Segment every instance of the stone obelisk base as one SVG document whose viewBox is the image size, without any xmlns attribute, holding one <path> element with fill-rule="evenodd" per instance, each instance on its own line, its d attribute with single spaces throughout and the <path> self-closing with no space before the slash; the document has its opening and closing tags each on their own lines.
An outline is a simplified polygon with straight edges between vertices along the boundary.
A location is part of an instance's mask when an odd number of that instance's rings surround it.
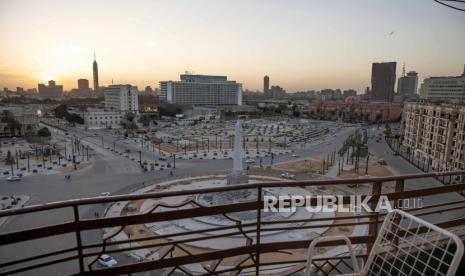
<svg viewBox="0 0 465 276">
<path fill-rule="evenodd" d="M 228 185 L 243 184 L 247 184 L 249 180 L 249 176 L 241 173 L 236 173 L 232 172 L 234 173 L 229 174 L 226 179 Z"/>
</svg>

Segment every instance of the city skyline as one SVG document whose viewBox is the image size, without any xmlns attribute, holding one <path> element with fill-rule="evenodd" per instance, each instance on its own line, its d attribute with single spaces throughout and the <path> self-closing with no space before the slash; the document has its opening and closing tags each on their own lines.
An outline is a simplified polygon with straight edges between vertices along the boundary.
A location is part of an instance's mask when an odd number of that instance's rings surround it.
<svg viewBox="0 0 465 276">
<path fill-rule="evenodd" d="M 93 52 L 97 52 L 100 85 L 108 85 L 112 82 L 136 84 L 140 89 L 148 85 L 157 87 L 160 80 L 173 80 L 186 70 L 202 74 L 225 75 L 244 84 L 244 89 L 263 90 L 263 76 L 270 75 L 270 85 L 279 85 L 289 92 L 329 88 L 354 89 L 361 93 L 370 83 L 371 63 L 395 61 L 399 64 L 405 63 L 408 71 L 413 70 L 419 73 L 419 83 L 428 76 L 460 75 L 465 61 L 461 48 L 465 43 L 464 14 L 444 7 L 432 1 L 359 1 L 355 2 L 339 1 L 328 3 L 321 1 L 295 1 L 283 3 L 276 1 L 203 2 L 199 4 L 186 1 L 131 2 L 119 1 L 93 3 L 86 1 L 71 4 L 51 0 L 38 3 L 26 0 L 0 2 L 0 34 L 5 38 L 0 48 L 0 87 L 37 88 L 37 84 L 53 79 L 67 90 L 77 87 L 77 79 L 93 80 L 92 71 Z M 437 32 L 446 43 L 437 44 Z M 399 65 L 396 74 L 401 76 Z M 328 18 L 328 12 L 335 16 Z"/>
</svg>

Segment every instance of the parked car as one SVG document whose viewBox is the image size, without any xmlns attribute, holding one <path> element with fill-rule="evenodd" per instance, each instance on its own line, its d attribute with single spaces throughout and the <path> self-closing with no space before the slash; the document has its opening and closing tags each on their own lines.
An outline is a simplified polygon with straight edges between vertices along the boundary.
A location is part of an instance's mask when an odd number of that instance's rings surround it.
<svg viewBox="0 0 465 276">
<path fill-rule="evenodd" d="M 296 158 L 300 156 L 297 154 L 291 154 L 293 155 L 291 156 Z"/>
<path fill-rule="evenodd" d="M 117 265 L 117 261 L 112 257 L 108 255 L 104 254 L 98 258 L 98 263 L 103 266 L 107 267 L 111 267 Z"/>
<path fill-rule="evenodd" d="M 7 178 L 7 181 L 12 182 L 16 181 L 20 181 L 21 179 L 21 177 L 17 176 L 11 176 Z"/>
<path fill-rule="evenodd" d="M 295 179 L 295 175 L 288 172 L 285 172 L 281 174 L 281 177 L 287 179 Z"/>
<path fill-rule="evenodd" d="M 248 159 L 245 161 L 248 165 L 249 164 L 255 163 L 255 160 L 253 159 Z"/>
<path fill-rule="evenodd" d="M 105 197 L 110 196 L 110 192 L 102 192 L 102 194 L 101 192 L 99 196 L 101 197 Z"/>
</svg>

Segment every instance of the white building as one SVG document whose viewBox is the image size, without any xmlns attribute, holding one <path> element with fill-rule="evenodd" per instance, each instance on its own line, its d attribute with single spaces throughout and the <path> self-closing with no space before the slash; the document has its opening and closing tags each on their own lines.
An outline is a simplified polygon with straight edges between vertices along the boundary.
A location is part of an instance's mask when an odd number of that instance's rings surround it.
<svg viewBox="0 0 465 276">
<path fill-rule="evenodd" d="M 228 80 L 226 76 L 195 75 L 185 74 L 181 74 L 181 81 L 164 81 L 160 82 L 160 99 L 168 102 L 169 103 L 183 105 L 207 105 L 211 106 L 226 105 L 242 105 L 242 84 Z"/>
<path fill-rule="evenodd" d="M 434 77 L 426 78 L 421 86 L 420 93 L 420 97 L 425 99 L 438 100 L 442 100 L 458 102 L 465 102 L 465 67 L 462 76 L 450 77 Z"/>
<path fill-rule="evenodd" d="M 85 126 L 89 129 L 112 128 L 117 128 L 121 127 L 121 121 L 125 118 L 126 112 L 120 111 L 108 111 L 100 109 L 89 109 L 83 113 L 83 117 Z"/>
<path fill-rule="evenodd" d="M 139 107 L 138 98 L 138 91 L 136 87 L 129 85 L 111 85 L 104 89 L 105 110 L 110 111 L 126 111 L 124 112 L 130 111 L 138 114 Z"/>
</svg>

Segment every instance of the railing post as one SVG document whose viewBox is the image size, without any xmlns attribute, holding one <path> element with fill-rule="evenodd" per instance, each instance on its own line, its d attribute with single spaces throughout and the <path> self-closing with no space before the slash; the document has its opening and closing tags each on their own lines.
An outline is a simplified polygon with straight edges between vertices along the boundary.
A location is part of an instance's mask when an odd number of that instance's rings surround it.
<svg viewBox="0 0 465 276">
<path fill-rule="evenodd" d="M 404 179 L 397 179 L 396 181 L 395 188 L 395 192 L 403 192 L 404 190 L 404 183 L 405 185 Z M 403 201 L 401 200 L 396 200 L 394 203 L 394 208 L 397 209 L 402 209 L 403 205 Z M 397 249 L 398 247 L 399 238 L 396 236 L 393 241 L 396 247 Z M 394 219 L 394 223 L 397 225 L 401 224 L 400 223 L 400 217 L 395 217 Z"/>
<path fill-rule="evenodd" d="M 374 218 L 370 219 L 369 231 L 369 235 L 375 237 L 376 237 L 377 233 L 377 229 L 379 217 L 379 212 L 375 212 L 376 207 L 378 201 L 381 194 L 382 186 L 382 182 L 374 182 L 372 188 L 372 200 L 370 206 L 373 212 L 374 216 Z M 369 255 L 369 253 L 372 249 L 374 241 L 373 243 L 368 244 L 367 248 L 367 252 Z"/>
<path fill-rule="evenodd" d="M 256 274 L 257 276 L 259 275 L 260 265 L 260 254 L 258 250 L 258 246 L 260 245 L 260 241 L 261 223 L 261 212 L 262 206 L 261 202 L 262 196 L 262 188 L 260 187 L 258 187 L 257 197 L 257 201 L 259 205 L 258 209 L 257 210 L 257 217 L 256 236 L 256 249 L 257 247 L 256 254 Z"/>
<path fill-rule="evenodd" d="M 84 262 L 83 257 L 82 246 L 81 233 L 78 227 L 77 228 L 75 234 L 76 234 L 76 238 L 78 250 L 79 265 L 80 273 L 84 273 Z M 74 217 L 74 221 L 77 225 L 78 224 L 80 220 L 79 215 L 78 205 L 73 205 Z"/>
</svg>

